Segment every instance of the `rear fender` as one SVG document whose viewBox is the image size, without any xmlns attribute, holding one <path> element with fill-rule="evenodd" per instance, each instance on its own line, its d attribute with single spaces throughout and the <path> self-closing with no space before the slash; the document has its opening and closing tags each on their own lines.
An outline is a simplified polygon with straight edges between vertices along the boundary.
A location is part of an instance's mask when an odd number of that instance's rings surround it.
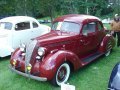
<svg viewBox="0 0 120 90">
<path fill-rule="evenodd" d="M 103 39 L 100 45 L 99 50 L 101 53 L 105 53 L 106 52 L 106 48 L 109 42 L 110 44 L 111 42 L 111 49 L 115 46 L 115 42 L 114 37 L 109 34 L 106 34 L 106 35 Z"/>
</svg>

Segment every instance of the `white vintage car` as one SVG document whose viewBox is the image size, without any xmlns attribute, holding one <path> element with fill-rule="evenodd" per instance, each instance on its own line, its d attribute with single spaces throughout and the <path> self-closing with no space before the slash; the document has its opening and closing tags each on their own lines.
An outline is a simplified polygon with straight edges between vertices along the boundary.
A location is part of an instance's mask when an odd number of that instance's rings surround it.
<svg viewBox="0 0 120 90">
<path fill-rule="evenodd" d="M 12 54 L 10 53 L 12 52 L 17 48 L 18 48 L 21 43 L 24 43 L 25 44 L 31 40 L 29 39 L 31 39 L 44 34 L 49 32 L 50 31 L 50 27 L 45 25 L 40 24 L 37 20 L 31 17 L 25 16 L 11 16 L 13 17 L 8 17 L 0 20 L 0 57 L 4 57 Z"/>
</svg>

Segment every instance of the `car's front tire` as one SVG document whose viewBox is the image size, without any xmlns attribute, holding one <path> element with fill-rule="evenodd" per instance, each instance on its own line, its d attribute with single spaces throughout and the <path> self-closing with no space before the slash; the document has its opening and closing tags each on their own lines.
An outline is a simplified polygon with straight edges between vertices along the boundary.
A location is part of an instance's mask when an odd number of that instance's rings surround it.
<svg viewBox="0 0 120 90">
<path fill-rule="evenodd" d="M 68 79 L 70 75 L 70 67 L 68 63 L 64 63 L 62 64 L 61 64 L 59 68 L 58 68 L 56 73 L 52 81 L 53 86 L 54 85 L 61 86 L 61 84 L 67 82 Z"/>
</svg>

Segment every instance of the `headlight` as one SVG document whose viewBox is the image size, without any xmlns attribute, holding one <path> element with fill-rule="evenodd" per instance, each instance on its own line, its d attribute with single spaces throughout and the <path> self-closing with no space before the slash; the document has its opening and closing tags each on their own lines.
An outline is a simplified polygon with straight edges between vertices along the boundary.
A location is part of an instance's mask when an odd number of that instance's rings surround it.
<svg viewBox="0 0 120 90">
<path fill-rule="evenodd" d="M 17 62 L 16 59 L 13 59 L 13 66 L 15 66 Z"/>
<path fill-rule="evenodd" d="M 45 53 L 45 48 L 41 47 L 38 49 L 38 54 L 39 56 L 43 56 Z"/>
<path fill-rule="evenodd" d="M 25 44 L 21 44 L 20 47 L 20 51 L 24 52 L 25 50 Z"/>
</svg>

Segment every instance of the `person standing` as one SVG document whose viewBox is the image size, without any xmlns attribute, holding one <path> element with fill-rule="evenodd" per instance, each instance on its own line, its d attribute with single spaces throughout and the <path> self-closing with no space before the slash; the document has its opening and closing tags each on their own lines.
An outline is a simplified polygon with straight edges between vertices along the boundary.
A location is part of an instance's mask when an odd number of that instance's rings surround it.
<svg viewBox="0 0 120 90">
<path fill-rule="evenodd" d="M 111 25 L 111 28 L 112 32 L 111 30 L 112 35 L 116 38 L 117 36 L 117 47 L 120 47 L 120 16 L 119 18 L 118 14 L 115 14 L 114 20 L 112 21 L 110 25 Z"/>
</svg>

